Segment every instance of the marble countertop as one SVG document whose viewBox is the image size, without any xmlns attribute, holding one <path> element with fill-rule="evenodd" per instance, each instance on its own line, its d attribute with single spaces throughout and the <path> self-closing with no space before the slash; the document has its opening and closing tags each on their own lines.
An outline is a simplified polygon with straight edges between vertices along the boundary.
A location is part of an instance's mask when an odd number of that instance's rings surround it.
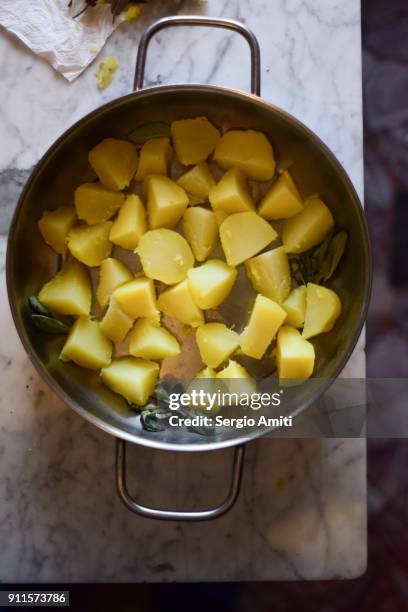
<svg viewBox="0 0 408 612">
<path fill-rule="evenodd" d="M 73 122 L 100 104 L 130 91 L 137 44 L 143 26 L 164 14 L 203 13 L 243 20 L 258 35 L 262 53 L 262 96 L 297 116 L 328 144 L 348 171 L 361 196 L 363 188 L 361 87 L 360 3 L 356 0 L 285 0 L 276 4 L 260 0 L 210 0 L 206 3 L 187 1 L 153 2 L 138 22 L 119 28 L 100 56 L 116 54 L 121 64 L 111 86 L 103 92 L 97 91 L 93 65 L 71 85 L 4 31 L 0 31 L 0 109 L 0 191 L 0 339 L 0 497 L 0 578 L 2 582 L 218 581 L 353 578 L 364 572 L 366 560 L 366 473 L 365 444 L 364 440 L 320 439 L 262 439 L 248 445 L 241 496 L 232 512 L 214 522 L 194 525 L 156 522 L 134 516 L 121 505 L 114 487 L 114 439 L 87 423 L 56 398 L 39 378 L 22 349 L 9 314 L 4 277 L 6 238 L 11 215 L 22 185 L 43 152 Z M 147 67 L 147 85 L 191 80 L 249 89 L 249 60 L 246 44 L 233 34 L 216 31 L 186 29 L 160 34 L 160 42 L 152 45 Z M 204 506 L 223 495 L 231 459 L 231 450 L 202 455 L 179 455 L 135 447 L 129 450 L 129 466 L 141 499 L 148 503 L 184 508 Z M 364 354 L 362 341 L 348 366 L 353 375 L 364 375 Z"/>
</svg>

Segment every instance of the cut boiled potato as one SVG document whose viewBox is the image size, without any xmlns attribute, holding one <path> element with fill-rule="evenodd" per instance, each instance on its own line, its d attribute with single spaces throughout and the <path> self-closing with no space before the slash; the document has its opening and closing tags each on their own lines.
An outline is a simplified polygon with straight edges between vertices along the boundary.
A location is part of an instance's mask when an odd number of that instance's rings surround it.
<svg viewBox="0 0 408 612">
<path fill-rule="evenodd" d="M 186 391 L 191 398 L 190 408 L 194 410 L 198 410 L 211 415 L 215 415 L 220 411 L 220 407 L 216 399 L 216 393 L 217 389 L 215 383 L 215 377 L 216 373 L 214 369 L 206 367 L 197 373 L 194 379 L 189 384 Z"/>
<path fill-rule="evenodd" d="M 111 362 L 112 350 L 112 344 L 108 338 L 106 338 L 100 329 L 98 322 L 91 319 L 89 317 L 81 316 L 75 322 L 61 351 L 60 358 L 63 361 L 73 361 L 78 365 L 90 369 L 97 370 L 106 366 Z"/>
<path fill-rule="evenodd" d="M 291 276 L 288 258 L 283 247 L 278 247 L 245 261 L 245 267 L 249 278 L 255 290 L 265 296 L 279 303 L 284 301 L 289 294 L 291 286 Z"/>
<path fill-rule="evenodd" d="M 214 155 L 214 160 L 221 168 L 226 170 L 235 167 L 243 171 L 248 178 L 261 181 L 265 181 L 271 179 L 275 172 L 275 160 L 271 144 L 262 132 L 251 130 L 244 131 L 240 130 L 228 130 L 221 138 L 216 148 Z"/>
<path fill-rule="evenodd" d="M 65 254 L 67 251 L 66 239 L 69 232 L 74 225 L 76 220 L 76 210 L 72 207 L 61 207 L 51 211 L 45 211 L 38 223 L 39 230 L 45 242 L 58 254 Z"/>
<path fill-rule="evenodd" d="M 229 360 L 228 365 L 214 376 L 219 379 L 226 379 L 230 378 L 232 379 L 236 378 L 249 379 L 251 378 L 244 366 L 233 360 Z"/>
<path fill-rule="evenodd" d="M 175 227 L 185 211 L 189 201 L 186 192 L 175 181 L 165 176 L 151 175 L 146 178 L 147 196 L 147 209 L 149 225 L 150 229 L 163 228 L 171 228 Z"/>
<path fill-rule="evenodd" d="M 90 164 L 97 175 L 102 184 L 111 189 L 119 191 L 127 187 L 134 176 L 136 172 L 138 163 L 138 155 L 136 147 L 133 143 L 127 141 L 110 138 L 107 138 L 94 147 L 89 153 L 88 157 Z"/>
<path fill-rule="evenodd" d="M 213 369 L 207 366 L 201 370 L 197 373 L 195 378 L 198 379 L 214 379 L 216 375 L 216 371 Z"/>
<path fill-rule="evenodd" d="M 147 318 L 153 323 L 158 324 L 160 320 L 160 314 L 157 308 L 156 295 L 153 281 L 149 278 L 139 276 L 121 286 L 113 292 L 113 296 L 120 308 L 130 317 L 134 319 L 141 317 Z"/>
<path fill-rule="evenodd" d="M 222 176 L 220 180 L 209 192 L 209 200 L 214 210 L 224 210 L 227 214 L 231 214 L 255 209 L 254 208 L 254 203 L 248 188 L 246 177 L 239 168 L 231 168 Z"/>
<path fill-rule="evenodd" d="M 238 213 L 228 216 L 221 224 L 219 229 L 222 247 L 228 264 L 234 266 L 239 264 L 252 257 L 262 250 L 277 237 L 277 233 L 271 225 L 264 219 L 252 211 Z"/>
<path fill-rule="evenodd" d="M 108 308 L 103 318 L 99 323 L 102 333 L 112 341 L 119 343 L 123 341 L 133 325 L 134 319 L 125 313 L 119 306 L 114 297 L 111 297 Z"/>
<path fill-rule="evenodd" d="M 308 283 L 306 289 L 306 308 L 304 324 L 302 335 L 305 340 L 324 332 L 330 331 L 333 327 L 337 319 L 341 312 L 341 302 L 337 294 L 332 290 L 328 288 L 311 283 Z"/>
<path fill-rule="evenodd" d="M 202 262 L 207 258 L 216 247 L 218 239 L 218 222 L 213 212 L 205 208 L 197 206 L 188 208 L 183 215 L 183 232 L 190 246 L 197 261 Z"/>
<path fill-rule="evenodd" d="M 222 323 L 207 323 L 198 328 L 196 334 L 196 340 L 202 361 L 209 367 L 216 368 L 222 363 L 236 350 L 239 345 L 239 335 Z"/>
<path fill-rule="evenodd" d="M 90 279 L 86 268 L 77 262 L 73 261 L 65 264 L 59 272 L 49 281 L 44 285 L 39 293 L 38 297 L 41 303 L 47 308 L 56 313 L 66 315 L 89 315 L 91 309 L 92 295 L 92 291 Z"/>
<path fill-rule="evenodd" d="M 167 329 L 153 324 L 147 319 L 140 319 L 136 322 L 130 337 L 129 348 L 129 353 L 134 356 L 147 359 L 158 360 L 176 356 L 180 353 L 180 346 L 177 340 Z"/>
<path fill-rule="evenodd" d="M 159 364 L 146 360 L 130 357 L 118 359 L 113 360 L 111 364 L 101 370 L 101 377 L 104 383 L 112 390 L 122 396 L 128 401 L 139 406 L 144 406 L 154 390 L 159 372 Z"/>
<path fill-rule="evenodd" d="M 212 259 L 198 267 L 190 269 L 188 273 L 188 285 L 194 302 L 202 309 L 213 309 L 220 305 L 227 297 L 231 291 L 236 279 L 237 273 L 236 269 L 220 259 Z"/>
<path fill-rule="evenodd" d="M 110 233 L 110 240 L 115 244 L 125 249 L 131 250 L 135 250 L 139 242 L 140 237 L 147 231 L 146 212 L 141 200 L 138 195 L 129 195 L 120 209 L 117 217 L 114 221 Z"/>
<path fill-rule="evenodd" d="M 68 235 L 67 242 L 69 250 L 76 259 L 90 267 L 99 266 L 105 258 L 110 256 L 112 248 L 112 244 L 109 239 L 112 222 L 106 222 L 89 226 L 87 225 L 80 225 L 72 229 Z"/>
<path fill-rule="evenodd" d="M 301 285 L 293 290 L 281 305 L 287 314 L 285 321 L 285 325 L 294 326 L 292 327 L 298 328 L 303 326 L 305 318 L 306 306 L 306 285 Z"/>
<path fill-rule="evenodd" d="M 261 359 L 270 343 L 271 343 L 279 328 L 283 323 L 286 317 L 286 313 L 281 306 L 272 300 L 262 295 L 257 295 L 247 326 L 244 329 L 240 336 L 240 346 L 243 353 L 256 359 Z"/>
<path fill-rule="evenodd" d="M 188 286 L 188 281 L 185 280 L 162 292 L 159 296 L 157 304 L 159 309 L 165 314 L 176 319 L 185 325 L 193 327 L 198 327 L 204 323 L 204 318 L 202 310 L 195 304 Z"/>
<path fill-rule="evenodd" d="M 284 221 L 282 225 L 282 230 L 281 237 L 284 248 L 287 253 L 301 253 L 317 245 L 323 241 L 329 232 L 334 226 L 334 219 L 329 209 L 316 195 L 306 200 L 304 209 L 299 214 Z"/>
<path fill-rule="evenodd" d="M 278 371 L 278 375 L 281 380 L 288 379 L 292 379 L 303 380 L 309 378 L 313 373 L 315 358 L 315 353 L 313 345 L 302 337 L 299 331 L 292 327 L 286 325 L 280 328 L 277 337 L 277 343 L 276 358 Z"/>
<path fill-rule="evenodd" d="M 206 202 L 208 198 L 210 190 L 215 186 L 215 181 L 208 165 L 205 161 L 200 162 L 177 179 L 177 184 L 181 186 L 186 192 L 189 198 L 189 204 L 192 205 L 200 204 Z"/>
<path fill-rule="evenodd" d="M 206 117 L 198 117 L 191 119 L 185 119 L 173 121 L 171 125 L 171 130 L 172 138 L 177 157 L 181 164 L 186 165 L 191 165 L 196 164 L 207 159 L 214 150 L 220 138 L 220 132 L 210 123 Z"/>
<path fill-rule="evenodd" d="M 168 229 L 157 229 L 148 231 L 141 238 L 137 250 L 145 274 L 150 278 L 161 281 L 166 284 L 174 284 L 180 282 L 186 278 L 188 270 L 194 266 L 194 256 L 186 239 L 176 232 Z"/>
<path fill-rule="evenodd" d="M 303 210 L 303 206 L 302 199 L 296 186 L 289 172 L 284 171 L 272 185 L 265 195 L 261 202 L 258 214 L 268 220 L 273 220 L 290 218 L 299 213 Z"/>
<path fill-rule="evenodd" d="M 216 374 L 216 380 L 222 380 L 227 389 L 230 394 L 237 394 L 237 404 L 242 400 L 242 395 L 249 396 L 256 392 L 256 384 L 247 371 L 244 366 L 233 360 L 230 359 L 226 367 Z M 224 404 L 227 407 L 231 404 Z"/>
<path fill-rule="evenodd" d="M 99 304 L 103 309 L 108 305 L 111 295 L 115 289 L 133 278 L 133 275 L 123 262 L 110 257 L 105 259 L 101 262 L 98 285 L 96 289 L 96 296 Z"/>
<path fill-rule="evenodd" d="M 124 201 L 125 197 L 122 193 L 108 189 L 103 185 L 99 183 L 84 183 L 75 190 L 75 206 L 77 213 L 79 219 L 84 221 L 90 225 L 104 222 L 111 218 L 117 211 Z"/>
<path fill-rule="evenodd" d="M 169 138 L 153 138 L 144 143 L 141 149 L 137 172 L 135 177 L 137 181 L 142 181 L 147 175 L 167 175 L 172 156 L 172 149 Z"/>
</svg>

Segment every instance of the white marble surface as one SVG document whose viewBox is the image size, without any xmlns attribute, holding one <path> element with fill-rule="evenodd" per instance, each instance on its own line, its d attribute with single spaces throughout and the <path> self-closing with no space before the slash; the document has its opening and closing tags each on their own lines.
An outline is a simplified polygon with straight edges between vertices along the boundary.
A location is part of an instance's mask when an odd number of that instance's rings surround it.
<svg viewBox="0 0 408 612">
<path fill-rule="evenodd" d="M 362 194 L 362 160 L 360 4 L 357 0 L 282 0 L 274 2 L 259 0 L 210 0 L 206 2 L 152 2 L 156 8 L 145 9 L 143 20 L 116 31 L 101 56 L 117 53 L 121 64 L 112 86 L 102 93 L 95 88 L 94 66 L 70 85 L 5 32 L 0 32 L 0 135 L 0 181 L 1 283 L 0 306 L 0 498 L 0 581 L 181 581 L 319 579 L 356 577 L 364 571 L 366 559 L 365 441 L 358 440 L 260 440 L 248 446 L 242 494 L 234 510 L 214 523 L 191 525 L 157 523 L 131 515 L 117 500 L 113 476 L 114 440 L 79 418 L 55 397 L 40 380 L 25 355 L 14 330 L 8 308 L 4 280 L 4 249 L 9 219 L 22 183 L 40 156 L 59 134 L 89 110 L 130 90 L 137 41 L 144 24 L 164 14 L 200 12 L 244 20 L 258 36 L 262 52 L 262 96 L 293 113 L 321 136 L 345 165 L 358 191 Z M 147 82 L 207 81 L 247 89 L 249 63 L 246 45 L 234 35 L 204 30 L 183 30 L 161 35 L 149 54 Z M 133 473 L 140 476 L 139 495 L 148 503 L 200 507 L 222 495 L 232 451 L 202 456 L 162 454 L 134 446 L 128 459 Z M 365 372 L 362 342 L 349 367 L 354 375 Z"/>
</svg>

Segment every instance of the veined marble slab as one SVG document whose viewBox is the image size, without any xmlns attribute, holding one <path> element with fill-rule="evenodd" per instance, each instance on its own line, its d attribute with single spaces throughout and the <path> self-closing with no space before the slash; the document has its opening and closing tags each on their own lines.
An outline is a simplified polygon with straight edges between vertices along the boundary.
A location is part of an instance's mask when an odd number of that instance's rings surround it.
<svg viewBox="0 0 408 612">
<path fill-rule="evenodd" d="M 119 502 L 113 485 L 114 440 L 77 416 L 53 395 L 35 373 L 20 344 L 9 314 L 4 279 L 4 251 L 9 219 L 24 180 L 47 147 L 76 120 L 100 104 L 130 91 L 138 37 L 147 23 L 165 14 L 196 12 L 235 18 L 246 22 L 259 38 L 262 54 L 262 96 L 300 118 L 328 144 L 346 168 L 361 196 L 363 187 L 362 166 L 360 3 L 355 0 L 284 0 L 275 3 L 259 0 L 210 0 L 206 2 L 153 2 L 140 21 L 116 31 L 101 56 L 117 54 L 121 65 L 110 88 L 101 93 L 97 90 L 93 67 L 70 85 L 3 31 L 0 36 L 0 135 L 0 228 L 1 236 L 0 351 L 0 498 L 0 581 L 212 581 L 352 578 L 364 572 L 366 556 L 365 442 L 361 440 L 259 440 L 248 445 L 242 493 L 232 512 L 213 523 L 193 525 L 157 523 L 131 515 Z M 247 46 L 237 35 L 210 30 L 182 29 L 160 34 L 150 49 L 147 70 L 147 84 L 192 81 L 249 89 L 249 58 Z M 129 468 L 143 502 L 180 508 L 206 506 L 222 497 L 229 473 L 231 450 L 203 455 L 160 453 L 134 446 L 129 452 Z M 348 366 L 354 376 L 364 375 L 364 354 L 362 341 Z"/>
</svg>

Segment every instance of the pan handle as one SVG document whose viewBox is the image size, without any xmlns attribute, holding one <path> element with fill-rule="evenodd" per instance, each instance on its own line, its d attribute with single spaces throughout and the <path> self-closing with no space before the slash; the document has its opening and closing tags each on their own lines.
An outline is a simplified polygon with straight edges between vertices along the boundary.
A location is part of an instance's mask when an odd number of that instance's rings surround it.
<svg viewBox="0 0 408 612">
<path fill-rule="evenodd" d="M 128 509 L 137 514 L 146 518 L 173 521 L 178 521 L 197 522 L 217 518 L 230 510 L 236 501 L 240 490 L 242 475 L 244 452 L 244 446 L 242 445 L 235 448 L 232 468 L 231 481 L 227 495 L 223 502 L 216 506 L 205 510 L 197 511 L 180 511 L 164 510 L 152 508 L 139 504 L 128 492 L 126 476 L 126 442 L 122 439 L 116 439 L 116 483 L 119 496 L 122 501 Z"/>
<path fill-rule="evenodd" d="M 250 48 L 251 58 L 251 93 L 260 96 L 260 86 L 261 81 L 260 72 L 260 50 L 258 40 L 252 31 L 243 24 L 235 20 L 198 16 L 175 16 L 161 19 L 153 23 L 144 31 L 139 44 L 136 64 L 134 82 L 134 90 L 139 90 L 143 88 L 147 52 L 149 44 L 153 36 L 158 32 L 168 27 L 181 26 L 204 26 L 228 29 L 238 33 L 243 36 L 248 43 Z"/>
</svg>

